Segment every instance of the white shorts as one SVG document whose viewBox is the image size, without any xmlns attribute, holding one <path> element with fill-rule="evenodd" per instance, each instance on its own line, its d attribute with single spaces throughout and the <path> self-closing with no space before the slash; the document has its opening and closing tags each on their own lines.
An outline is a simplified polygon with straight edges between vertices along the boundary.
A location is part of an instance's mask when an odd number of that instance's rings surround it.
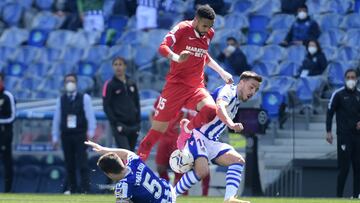
<svg viewBox="0 0 360 203">
<path fill-rule="evenodd" d="M 136 12 L 136 19 L 137 29 L 140 30 L 148 28 L 156 28 L 157 26 L 157 9 L 155 8 L 140 6 L 138 6 Z"/>
<path fill-rule="evenodd" d="M 187 142 L 185 146 L 185 149 L 190 151 L 190 152 L 193 156 L 195 160 L 200 157 L 204 157 L 208 159 L 210 161 L 214 163 L 215 159 L 219 157 L 227 152 L 231 150 L 235 150 L 231 145 L 217 141 L 214 141 L 207 138 L 200 132 L 196 130 L 193 130 L 193 133 L 191 137 Z"/>
</svg>

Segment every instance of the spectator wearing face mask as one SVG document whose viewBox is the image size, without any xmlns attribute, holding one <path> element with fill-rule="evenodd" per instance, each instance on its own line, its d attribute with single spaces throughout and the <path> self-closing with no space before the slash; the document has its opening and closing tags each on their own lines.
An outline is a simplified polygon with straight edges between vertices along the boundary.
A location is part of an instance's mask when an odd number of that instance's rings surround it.
<svg viewBox="0 0 360 203">
<path fill-rule="evenodd" d="M 299 7 L 297 11 L 297 18 L 293 25 L 291 27 L 283 43 L 281 44 L 285 45 L 300 44 L 305 44 L 307 41 L 312 40 L 317 40 L 320 35 L 320 30 L 319 26 L 316 21 L 312 20 L 309 16 L 308 14 L 308 10 L 306 5 L 302 5 L 304 6 Z"/>
<path fill-rule="evenodd" d="M 328 64 L 325 54 L 323 53 L 318 41 L 312 40 L 310 40 L 306 45 L 307 54 L 303 62 L 302 66 L 300 70 L 300 76 L 314 76 L 323 74 Z"/>
<path fill-rule="evenodd" d="M 240 50 L 239 45 L 237 41 L 234 37 L 228 37 L 227 40 L 227 47 L 221 52 L 217 58 L 219 61 L 225 64 L 225 69 L 229 72 L 236 75 L 241 75 L 242 72 L 250 69 L 250 67 L 247 61 L 247 59 L 243 52 Z"/>
<path fill-rule="evenodd" d="M 67 190 L 71 193 L 76 193 L 78 192 L 85 193 L 89 192 L 89 178 L 88 159 L 86 150 L 87 148 L 84 143 L 89 137 L 90 139 L 94 137 L 96 126 L 96 121 L 90 97 L 88 94 L 84 94 L 77 92 L 77 78 L 75 74 L 69 74 L 65 76 L 64 81 L 65 93 L 57 100 L 52 125 L 52 141 L 55 148 L 56 148 L 61 138 L 61 140 L 67 174 L 67 178 L 68 186 Z M 77 185 L 76 168 L 80 167 L 81 183 L 80 187 Z"/>
</svg>

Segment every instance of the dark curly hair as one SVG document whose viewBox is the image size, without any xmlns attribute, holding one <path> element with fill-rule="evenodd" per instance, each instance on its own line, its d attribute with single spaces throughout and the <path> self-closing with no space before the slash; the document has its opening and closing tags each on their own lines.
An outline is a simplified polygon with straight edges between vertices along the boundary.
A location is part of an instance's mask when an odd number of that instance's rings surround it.
<svg viewBox="0 0 360 203">
<path fill-rule="evenodd" d="M 200 18 L 205 18 L 210 20 L 214 20 L 216 15 L 214 10 L 207 4 L 206 5 L 202 5 L 197 8 L 196 12 L 196 16 Z"/>
</svg>

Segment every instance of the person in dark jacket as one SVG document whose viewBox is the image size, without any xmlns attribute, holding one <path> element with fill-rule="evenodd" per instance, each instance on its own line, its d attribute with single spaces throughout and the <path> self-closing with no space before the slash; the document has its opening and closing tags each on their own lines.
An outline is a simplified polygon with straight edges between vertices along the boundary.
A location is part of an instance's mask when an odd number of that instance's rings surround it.
<svg viewBox="0 0 360 203">
<path fill-rule="evenodd" d="M 88 158 L 86 150 L 87 148 L 84 142 L 89 139 L 93 138 L 95 134 L 96 124 L 96 120 L 91 101 L 91 97 L 87 94 L 84 94 L 77 92 L 77 76 L 74 74 L 69 74 L 65 76 L 64 81 L 65 93 L 57 100 L 53 119 L 52 132 L 52 140 L 54 147 L 57 147 L 60 138 L 61 140 L 67 174 L 67 180 L 68 188 L 66 188 L 66 192 L 75 193 L 79 192 L 84 193 L 89 193 L 89 177 Z M 80 170 L 81 180 L 81 185 L 77 186 L 77 166 Z"/>
<path fill-rule="evenodd" d="M 351 164 L 353 168 L 353 198 L 359 198 L 360 190 L 360 91 L 356 88 L 357 80 L 357 72 L 353 69 L 348 69 L 345 74 L 345 86 L 335 91 L 332 95 L 328 105 L 328 110 L 326 120 L 326 132 L 327 130 L 326 138 L 327 142 L 331 144 L 333 143 L 332 127 L 332 120 L 335 113 L 336 115 L 336 123 L 338 166 L 339 171 L 337 179 L 337 197 L 342 197 L 345 183 L 349 170 Z"/>
<path fill-rule="evenodd" d="M 302 66 L 300 70 L 300 75 L 303 76 L 311 76 L 322 75 L 326 68 L 328 64 L 325 54 L 323 53 L 319 43 L 317 42 L 319 41 L 311 40 L 306 44 L 307 55 L 303 62 Z"/>
<path fill-rule="evenodd" d="M 297 16 L 297 19 L 291 27 L 283 43 L 283 45 L 301 44 L 305 44 L 307 41 L 312 40 L 317 40 L 320 35 L 320 30 L 319 26 L 316 21 L 312 20 L 309 16 L 308 14 L 308 10 L 306 5 L 304 5 L 298 8 Z"/>
<path fill-rule="evenodd" d="M 241 50 L 237 41 L 234 37 L 228 37 L 227 40 L 227 47 L 221 52 L 217 58 L 219 61 L 224 63 L 227 70 L 231 72 L 231 73 L 240 76 L 243 71 L 250 70 L 250 68 L 245 55 Z"/>
<path fill-rule="evenodd" d="M 4 167 L 4 192 L 11 192 L 12 185 L 13 179 L 13 167 L 12 150 L 13 128 L 13 123 L 15 119 L 16 110 L 15 109 L 15 100 L 13 95 L 9 91 L 5 90 L 4 83 L 4 74 L 0 72 L 0 153 Z"/>
<path fill-rule="evenodd" d="M 134 151 L 139 133 L 141 121 L 140 107 L 140 103 L 139 99 L 138 90 L 136 83 L 127 77 L 125 73 L 126 69 L 126 65 L 125 60 L 121 57 L 117 57 L 113 59 L 112 65 L 114 72 L 114 77 L 111 79 L 105 82 L 103 89 L 103 108 L 111 126 L 114 138 L 118 148 L 122 148 Z"/>
</svg>

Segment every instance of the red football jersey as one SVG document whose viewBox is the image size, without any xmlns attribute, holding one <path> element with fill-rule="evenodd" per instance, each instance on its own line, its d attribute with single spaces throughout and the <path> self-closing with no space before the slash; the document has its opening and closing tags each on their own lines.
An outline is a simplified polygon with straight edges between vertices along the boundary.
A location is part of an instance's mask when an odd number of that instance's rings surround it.
<svg viewBox="0 0 360 203">
<path fill-rule="evenodd" d="M 187 61 L 180 63 L 175 62 L 171 61 L 169 74 L 168 72 L 167 76 L 167 82 L 172 83 L 180 83 L 192 87 L 204 87 L 204 67 L 209 60 L 208 53 L 209 44 L 212 39 L 214 35 L 214 31 L 211 27 L 206 35 L 200 36 L 196 31 L 192 25 L 192 21 L 182 21 L 173 28 L 165 37 L 160 47 L 160 53 L 167 58 L 166 51 L 162 50 L 162 45 L 166 45 L 172 49 L 174 53 L 179 54 L 185 50 L 192 52 Z"/>
</svg>

